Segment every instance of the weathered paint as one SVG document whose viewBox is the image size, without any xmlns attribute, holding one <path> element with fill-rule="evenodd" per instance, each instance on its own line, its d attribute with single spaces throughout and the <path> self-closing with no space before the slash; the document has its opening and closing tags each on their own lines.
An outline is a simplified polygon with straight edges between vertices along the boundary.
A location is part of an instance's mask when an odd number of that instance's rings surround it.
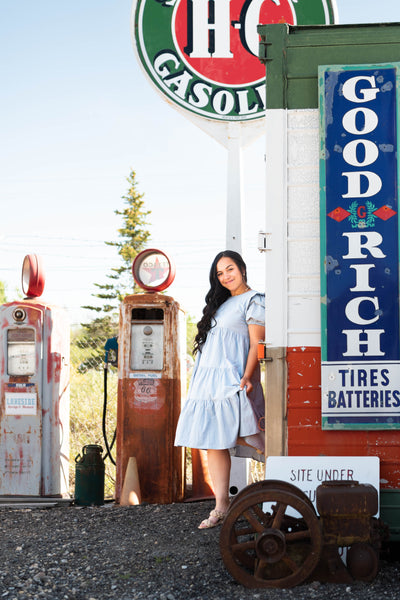
<svg viewBox="0 0 400 600">
<path fill-rule="evenodd" d="M 267 398 L 267 403 L 276 404 L 281 389 L 280 402 L 283 407 L 287 403 L 287 450 L 288 455 L 306 455 L 378 456 L 380 460 L 381 489 L 400 488 L 400 434 L 395 431 L 321 431 L 320 366 L 321 354 L 319 238 L 319 159 L 318 94 L 318 65 L 372 62 L 391 62 L 400 60 L 399 24 L 373 25 L 360 26 L 298 27 L 283 25 L 269 25 L 258 28 L 262 38 L 261 53 L 266 49 L 267 96 L 267 211 L 266 230 L 270 235 L 272 242 L 266 258 L 267 328 L 268 356 L 279 344 L 287 353 L 287 375 L 283 372 L 281 384 Z M 269 363 L 267 368 L 273 370 L 273 363 Z M 274 270 L 281 271 L 275 278 Z"/>
<path fill-rule="evenodd" d="M 271 266 L 267 274 L 267 282 L 274 281 L 274 285 L 267 285 L 267 340 L 273 343 L 267 349 L 267 355 L 273 357 L 275 344 L 282 343 L 281 355 L 287 346 L 287 393 L 283 374 L 281 383 L 268 391 L 274 378 L 273 371 L 278 362 L 267 363 L 267 414 L 269 402 L 272 409 L 277 403 L 277 397 L 281 397 L 283 419 L 287 417 L 287 449 L 281 444 L 282 452 L 291 455 L 364 455 L 379 456 L 381 464 L 381 486 L 385 488 L 399 488 L 400 478 L 399 448 L 400 438 L 395 432 L 322 432 L 321 428 L 319 279 L 320 275 L 318 247 L 319 243 L 318 124 L 318 110 L 283 111 L 271 111 L 269 122 L 275 121 L 274 132 L 282 136 L 277 143 L 277 148 L 288 147 L 287 151 L 267 154 L 272 158 L 267 168 L 269 174 L 270 209 L 273 213 L 267 223 L 267 230 L 272 232 L 272 250 L 267 253 L 267 265 Z M 289 236 L 280 236 L 280 215 L 286 216 Z M 271 443 L 277 425 L 271 424 L 267 445 L 278 447 L 281 442 Z M 268 144 L 272 146 L 275 138 L 270 138 Z M 279 267 L 281 271 L 275 277 L 274 273 Z M 287 400 L 287 413 L 283 410 Z M 277 122 L 282 125 L 277 132 Z M 277 178 L 283 186 L 276 185 Z M 285 174 L 280 178 L 280 172 Z"/>
<path fill-rule="evenodd" d="M 266 116 L 266 230 L 269 240 L 269 248 L 266 254 L 267 356 L 285 356 L 287 350 L 287 377 L 278 360 L 267 363 L 266 394 L 267 414 L 273 415 L 280 427 L 287 425 L 287 447 L 281 442 L 282 436 L 275 423 L 267 425 L 267 448 L 273 448 L 272 454 L 322 455 L 379 456 L 381 487 L 380 497 L 383 519 L 389 524 L 391 539 L 400 540 L 400 433 L 392 430 L 378 431 L 321 431 L 320 375 L 319 370 L 321 338 L 320 305 L 327 301 L 320 289 L 319 245 L 319 190 L 318 65 L 325 65 L 400 62 L 400 23 L 320 27 L 307 26 L 269 25 L 258 27 L 261 38 L 260 55 L 266 66 L 268 96 Z M 306 359 L 300 359 L 298 354 L 306 352 Z M 282 411 L 273 411 L 278 404 Z"/>
<path fill-rule="evenodd" d="M 69 327 L 63 310 L 41 303 L 34 299 L 6 303 L 0 307 L 0 334 L 1 370 L 0 392 L 1 396 L 0 417 L 0 495 L 29 495 L 52 496 L 67 495 L 69 486 L 69 362 Z M 35 350 L 35 366 L 33 375 L 18 375 L 8 376 L 7 371 L 7 332 L 11 330 L 22 332 L 27 329 L 34 330 Z M 12 400 L 11 394 L 36 395 L 34 414 L 6 414 L 6 395 Z M 13 317 L 15 309 L 22 309 L 26 315 L 23 319 L 17 320 Z"/>
<path fill-rule="evenodd" d="M 270 233 L 270 248 L 266 253 L 266 325 L 267 357 L 273 360 L 266 363 L 266 446 L 268 455 L 287 454 L 287 384 L 286 351 L 288 346 L 320 346 L 319 289 L 319 254 L 318 151 L 318 111 L 289 111 L 278 110 L 267 111 L 267 170 L 266 231 Z"/>
<path fill-rule="evenodd" d="M 284 126 L 281 130 L 288 148 L 286 166 L 286 185 L 281 189 L 273 188 L 273 197 L 277 205 L 281 202 L 287 207 L 288 236 L 281 251 L 282 256 L 287 256 L 286 297 L 279 304 L 279 289 L 271 288 L 272 299 L 267 315 L 267 324 L 270 315 L 279 314 L 287 305 L 287 313 L 280 319 L 288 325 L 283 341 L 287 347 L 287 391 L 281 402 L 287 403 L 287 455 L 326 455 L 355 456 L 364 455 L 379 456 L 381 464 L 381 487 L 398 487 L 400 482 L 400 470 L 399 453 L 400 437 L 395 433 L 355 431 L 351 432 L 321 432 L 321 357 L 319 241 L 319 164 L 318 110 L 272 111 L 271 119 L 286 111 L 286 118 L 279 117 Z M 277 244 L 266 259 L 273 261 L 277 251 Z M 271 404 L 276 402 L 276 393 L 270 397 Z"/>
<path fill-rule="evenodd" d="M 396 88 L 399 82 L 399 63 L 375 65 L 340 65 L 319 67 L 321 144 L 321 294 L 324 298 L 322 314 L 322 428 L 327 429 L 399 429 L 400 385 L 399 373 L 400 361 L 399 330 L 399 235 L 397 174 L 398 170 L 397 153 L 398 140 L 396 114 L 399 104 Z M 347 119 L 353 114 L 364 110 L 374 118 L 372 140 L 364 138 L 364 134 L 353 135 Z M 375 102 L 362 98 L 360 104 L 348 91 L 348 86 L 358 81 L 375 82 Z M 361 144 L 374 148 L 374 155 L 366 157 L 363 164 L 368 163 L 368 171 L 358 171 L 348 153 L 348 149 Z M 366 251 L 361 260 L 353 250 L 351 240 L 370 239 L 372 235 L 379 239 L 379 253 Z M 378 184 L 374 189 L 368 185 L 367 192 L 355 189 L 349 182 L 353 176 L 361 178 L 364 174 L 375 179 Z M 359 271 L 368 267 L 370 285 L 355 285 L 355 273 L 359 284 Z M 374 303 L 374 318 L 365 319 L 366 309 Z M 370 343 L 369 335 L 379 335 L 375 344 Z M 362 349 L 352 342 L 360 341 Z M 357 375 L 364 377 L 362 384 Z"/>
<path fill-rule="evenodd" d="M 393 62 L 400 60 L 400 23 L 374 23 L 372 24 L 350 24 L 325 26 L 311 25 L 290 25 L 286 24 L 258 25 L 258 31 L 261 37 L 259 52 L 260 59 L 266 64 L 267 82 L 267 109 L 306 109 L 318 107 L 318 94 L 317 81 L 319 65 L 360 64 Z"/>
<path fill-rule="evenodd" d="M 288 349 L 288 455 L 303 456 L 316 456 L 320 455 L 333 456 L 378 456 L 380 460 L 380 482 L 382 488 L 400 488 L 400 437 L 397 431 L 366 431 L 362 430 L 354 431 L 325 431 L 321 430 L 320 357 L 321 353 L 320 348 L 313 348 L 297 347 Z"/>
<path fill-rule="evenodd" d="M 256 28 L 257 22 L 290 23 L 333 23 L 336 17 L 336 9 L 334 0 L 310 0 L 299 2 L 284 0 L 269 2 L 249 2 L 242 0 L 221 0 L 214 6 L 209 2 L 191 2 L 189 7 L 186 2 L 156 2 L 145 0 L 136 0 L 132 14 L 132 33 L 138 60 L 150 81 L 166 100 L 185 113 L 210 120 L 246 122 L 263 116 L 265 95 L 263 67 L 257 59 L 258 38 Z"/>
<path fill-rule="evenodd" d="M 157 293 L 148 293 L 127 296 L 121 305 L 120 313 L 117 430 L 117 454 L 116 499 L 119 500 L 129 458 L 136 456 L 142 501 L 154 503 L 167 503 L 182 500 L 184 491 L 184 449 L 174 447 L 175 430 L 181 407 L 181 399 L 185 385 L 185 343 L 183 339 L 184 330 L 182 326 L 183 314 L 174 298 Z M 132 310 L 137 308 L 159 309 L 163 311 L 164 342 L 163 347 L 163 368 L 159 371 L 149 369 L 141 371 L 131 369 L 131 352 Z"/>
</svg>

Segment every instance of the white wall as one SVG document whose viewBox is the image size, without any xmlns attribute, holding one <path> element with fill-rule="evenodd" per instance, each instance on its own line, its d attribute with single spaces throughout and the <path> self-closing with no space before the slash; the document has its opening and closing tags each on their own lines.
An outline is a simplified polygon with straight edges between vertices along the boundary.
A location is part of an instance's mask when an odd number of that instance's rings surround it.
<svg viewBox="0 0 400 600">
<path fill-rule="evenodd" d="M 267 340 L 272 346 L 320 346 L 320 309 L 319 190 L 319 113 L 317 109 L 294 110 L 288 111 L 281 109 L 267 111 L 267 143 L 266 160 L 267 168 L 266 229 L 271 249 L 266 254 Z"/>
</svg>

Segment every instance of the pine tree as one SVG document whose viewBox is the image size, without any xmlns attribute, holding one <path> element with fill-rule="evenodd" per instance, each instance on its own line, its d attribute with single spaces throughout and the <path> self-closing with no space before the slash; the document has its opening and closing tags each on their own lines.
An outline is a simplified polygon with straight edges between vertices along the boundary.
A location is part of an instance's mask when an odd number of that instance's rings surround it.
<svg viewBox="0 0 400 600">
<path fill-rule="evenodd" d="M 144 209 L 144 194 L 139 193 L 137 189 L 136 173 L 132 171 L 127 179 L 129 187 L 126 195 L 122 197 L 126 206 L 121 210 L 114 210 L 115 214 L 122 217 L 123 226 L 118 229 L 119 241 L 104 242 L 110 246 L 115 246 L 122 261 L 121 266 L 112 268 L 107 277 L 111 283 L 95 284 L 99 291 L 92 295 L 104 303 L 100 306 L 83 306 L 83 308 L 95 311 L 98 315 L 91 323 L 82 324 L 83 332 L 75 341 L 78 347 L 84 347 L 88 349 L 88 356 L 81 364 L 79 368 L 80 372 L 84 372 L 91 368 L 98 368 L 102 363 L 104 354 L 103 347 L 107 338 L 116 336 L 118 332 L 118 307 L 125 295 L 136 290 L 131 269 L 134 258 L 145 246 L 150 236 L 150 232 L 145 228 L 149 225 L 147 219 L 150 212 Z"/>
<path fill-rule="evenodd" d="M 151 234 L 146 228 L 148 224 L 147 218 L 151 211 L 144 210 L 144 194 L 139 193 L 137 189 L 136 173 L 132 171 L 127 179 L 129 187 L 126 195 L 122 197 L 127 206 L 122 210 L 114 210 L 115 214 L 122 217 L 123 225 L 118 231 L 120 241 L 104 242 L 108 245 L 118 248 L 118 253 L 122 260 L 122 264 L 118 267 L 112 268 L 111 273 L 106 276 L 112 281 L 107 284 L 94 284 L 100 291 L 96 294 L 91 294 L 104 302 L 103 306 L 99 307 L 88 306 L 82 307 L 105 313 L 115 312 L 125 295 L 135 289 L 131 269 L 134 258 L 145 246 Z"/>
</svg>

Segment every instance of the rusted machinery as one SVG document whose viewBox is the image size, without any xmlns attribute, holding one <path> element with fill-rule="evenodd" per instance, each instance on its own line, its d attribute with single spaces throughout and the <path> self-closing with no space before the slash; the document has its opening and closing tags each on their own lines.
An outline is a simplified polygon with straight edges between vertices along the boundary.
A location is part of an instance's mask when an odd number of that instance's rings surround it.
<svg viewBox="0 0 400 600">
<path fill-rule="evenodd" d="M 370 581 L 377 575 L 380 549 L 385 533 L 383 524 L 374 516 L 378 509 L 378 494 L 374 487 L 354 481 L 340 481 L 324 482 L 317 488 L 316 497 L 318 516 L 310 499 L 293 484 L 277 480 L 265 480 L 246 487 L 236 496 L 223 523 L 220 535 L 220 549 L 223 561 L 230 574 L 241 584 L 250 588 L 289 588 L 309 580 L 345 583 L 357 580 Z M 347 555 L 345 563 L 339 554 L 344 550 Z"/>
</svg>

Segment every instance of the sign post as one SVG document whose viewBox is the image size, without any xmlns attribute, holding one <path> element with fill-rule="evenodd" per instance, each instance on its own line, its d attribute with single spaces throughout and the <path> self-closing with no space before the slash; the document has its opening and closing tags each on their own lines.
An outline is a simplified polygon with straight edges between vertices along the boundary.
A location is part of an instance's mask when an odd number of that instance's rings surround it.
<svg viewBox="0 0 400 600">
<path fill-rule="evenodd" d="M 243 204 L 242 200 L 243 196 L 242 150 L 241 131 L 239 123 L 229 123 L 228 142 L 228 174 L 227 187 L 228 191 L 227 200 L 226 229 L 226 247 L 239 253 L 240 254 L 242 250 L 242 218 Z"/>
</svg>

